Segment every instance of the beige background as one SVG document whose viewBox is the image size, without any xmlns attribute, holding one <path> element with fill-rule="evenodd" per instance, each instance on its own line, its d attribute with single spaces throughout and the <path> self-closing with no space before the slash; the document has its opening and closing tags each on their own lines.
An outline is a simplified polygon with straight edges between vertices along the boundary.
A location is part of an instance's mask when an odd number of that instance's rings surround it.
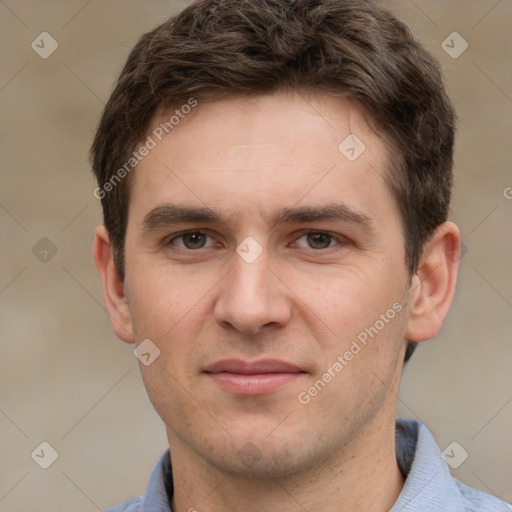
<svg viewBox="0 0 512 512">
<path fill-rule="evenodd" d="M 129 50 L 138 37 L 186 3 L 175 1 L 72 1 L 0 0 L 0 45 L 2 52 L 0 75 L 0 152 L 1 159 L 0 220 L 2 239 L 0 288 L 1 361 L 0 372 L 0 510 L 11 512 L 72 510 L 76 512 L 99 510 L 144 491 L 150 469 L 167 444 L 163 427 L 146 396 L 131 347 L 117 340 L 111 332 L 103 306 L 102 290 L 91 257 L 92 228 L 102 220 L 98 201 L 92 195 L 94 184 L 87 161 L 87 152 L 103 106 Z M 429 426 L 442 450 L 456 440 L 470 456 L 453 474 L 462 481 L 512 502 L 512 388 L 510 365 L 512 354 L 512 234 L 511 225 L 512 203 L 503 192 L 512 185 L 511 160 L 512 78 L 512 1 L 398 0 L 384 3 L 409 24 L 418 38 L 440 59 L 460 118 L 456 163 L 456 181 L 452 217 L 462 229 L 467 252 L 462 259 L 458 291 L 450 316 L 437 340 L 421 345 L 406 369 L 399 404 L 399 414 L 419 419 Z M 31 453 L 44 440 L 60 453 L 55 463 L 45 471 L 32 460 Z M 47 30 L 60 46 L 48 59 L 42 59 L 31 47 L 31 43 L 42 32 Z M 442 49 L 441 42 L 455 30 L 470 44 L 468 50 L 455 60 Z M 31 250 L 45 236 L 57 247 L 57 253 L 44 264 Z"/>
</svg>

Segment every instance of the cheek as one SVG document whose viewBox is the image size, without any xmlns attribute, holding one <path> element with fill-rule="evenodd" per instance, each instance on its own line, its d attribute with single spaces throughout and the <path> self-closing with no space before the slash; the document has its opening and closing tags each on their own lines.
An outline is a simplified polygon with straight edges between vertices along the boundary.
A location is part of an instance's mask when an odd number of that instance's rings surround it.
<svg viewBox="0 0 512 512">
<path fill-rule="evenodd" d="M 393 270 L 370 261 L 368 265 L 332 268 L 327 271 L 320 269 L 316 274 L 296 272 L 288 274 L 287 279 L 296 297 L 296 303 L 299 307 L 303 303 L 303 311 L 310 309 L 311 313 L 317 314 L 317 322 L 323 321 L 330 330 L 333 337 L 340 336 L 344 339 L 356 336 L 361 330 L 374 324 L 396 302 L 402 301 L 404 287 L 401 283 L 402 276 L 396 272 L 393 277 Z"/>
<path fill-rule="evenodd" d="M 126 275 L 131 277 L 127 281 L 128 287 L 129 303 L 136 336 L 161 338 L 173 330 L 181 330 L 183 325 L 190 325 L 190 320 L 201 308 L 201 301 L 205 299 L 215 282 L 214 276 L 187 274 L 178 271 L 167 264 L 133 266 Z"/>
<path fill-rule="evenodd" d="M 325 394 L 325 399 L 331 393 L 343 395 L 343 399 L 336 402 L 353 410 L 361 396 L 369 396 L 386 387 L 401 365 L 400 354 L 404 345 L 406 322 L 405 270 L 393 272 L 378 265 L 372 267 L 368 265 L 364 270 L 354 269 L 350 272 L 340 269 L 336 277 L 309 280 L 310 287 L 297 288 L 298 294 L 307 297 L 306 292 L 310 289 L 309 305 L 315 314 L 311 314 L 308 328 L 314 331 L 315 339 L 323 353 L 322 362 L 318 369 L 321 374 L 331 371 L 336 374 L 329 392 Z M 318 399 L 317 406 L 322 407 L 323 401 Z M 347 389 L 352 390 L 349 397 L 345 395 Z M 328 326 L 330 332 L 325 332 L 324 325 Z"/>
</svg>

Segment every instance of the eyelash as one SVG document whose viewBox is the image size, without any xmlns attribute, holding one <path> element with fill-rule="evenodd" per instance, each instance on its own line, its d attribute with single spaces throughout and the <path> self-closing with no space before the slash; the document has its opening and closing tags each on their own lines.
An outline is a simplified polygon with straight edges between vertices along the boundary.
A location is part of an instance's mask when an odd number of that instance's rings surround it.
<svg viewBox="0 0 512 512">
<path fill-rule="evenodd" d="M 325 248 L 317 249 L 310 247 L 309 248 L 299 247 L 301 249 L 309 249 L 315 251 L 315 252 L 324 251 L 331 249 L 339 245 L 346 245 L 347 241 L 343 237 L 339 237 L 332 234 L 324 231 L 318 231 L 312 230 L 305 232 L 299 237 L 295 241 L 312 234 L 318 234 L 327 236 L 339 243 L 333 246 L 329 245 L 329 246 Z M 208 237 L 213 238 L 207 232 L 198 230 L 189 230 L 176 234 L 171 238 L 167 241 L 165 245 L 174 245 L 172 241 L 182 238 L 188 234 L 197 234 L 204 235 Z M 176 246 L 180 249 L 186 251 L 198 251 L 202 249 L 206 249 L 209 247 L 201 247 L 197 249 L 191 249 L 186 247 L 182 247 Z"/>
</svg>

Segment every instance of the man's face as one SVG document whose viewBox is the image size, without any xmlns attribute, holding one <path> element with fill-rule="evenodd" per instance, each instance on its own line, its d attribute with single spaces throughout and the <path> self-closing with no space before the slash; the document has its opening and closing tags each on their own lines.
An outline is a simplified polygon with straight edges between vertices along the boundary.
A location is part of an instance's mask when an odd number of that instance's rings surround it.
<svg viewBox="0 0 512 512">
<path fill-rule="evenodd" d="M 398 209 L 383 177 L 389 157 L 384 142 L 368 127 L 358 109 L 347 100 L 294 94 L 274 95 L 201 104 L 147 155 L 134 171 L 126 238 L 126 295 L 136 344 L 148 339 L 160 349 L 160 357 L 141 371 L 150 399 L 166 424 L 170 443 L 221 469 L 239 474 L 284 475 L 339 454 L 364 431 L 375 433 L 383 422 L 393 421 L 406 341 L 409 281 L 404 261 L 404 239 Z M 219 218 L 178 217 L 175 206 L 192 210 L 211 209 Z M 365 145 L 365 151 L 351 139 L 340 145 L 352 133 Z M 156 118 L 151 129 L 170 117 Z"/>
</svg>

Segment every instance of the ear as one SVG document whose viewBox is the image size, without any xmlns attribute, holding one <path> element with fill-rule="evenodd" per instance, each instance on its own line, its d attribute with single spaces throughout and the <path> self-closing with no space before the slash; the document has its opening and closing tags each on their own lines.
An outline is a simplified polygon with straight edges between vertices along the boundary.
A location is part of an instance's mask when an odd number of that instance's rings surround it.
<svg viewBox="0 0 512 512">
<path fill-rule="evenodd" d="M 126 296 L 124 292 L 124 286 L 123 282 L 120 278 L 113 257 L 113 252 L 110 241 L 110 237 L 104 225 L 96 227 L 94 238 L 93 247 L 93 258 L 101 278 L 103 287 L 105 303 L 111 326 L 117 336 L 122 340 L 128 343 L 133 343 L 134 341 L 131 317 Z"/>
<path fill-rule="evenodd" d="M 409 317 L 406 335 L 406 339 L 413 341 L 424 341 L 432 338 L 440 331 L 454 296 L 460 253 L 460 232 L 457 226 L 451 222 L 445 222 L 437 228 L 430 240 L 426 243 L 416 273 L 411 281 Z"/>
</svg>

